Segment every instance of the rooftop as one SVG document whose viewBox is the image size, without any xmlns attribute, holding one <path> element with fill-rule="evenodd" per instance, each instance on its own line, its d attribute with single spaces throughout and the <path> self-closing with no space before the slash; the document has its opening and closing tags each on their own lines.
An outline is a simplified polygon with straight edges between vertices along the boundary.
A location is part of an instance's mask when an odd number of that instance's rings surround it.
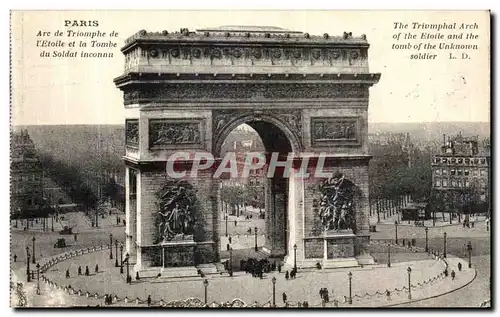
<svg viewBox="0 0 500 317">
<path fill-rule="evenodd" d="M 286 29 L 278 27 L 272 26 L 255 26 L 233 25 L 228 26 L 223 26 L 210 28 L 198 29 L 195 31 L 200 32 L 239 32 L 262 33 L 288 33 L 301 34 L 304 32 L 297 31 L 293 31 Z"/>
</svg>

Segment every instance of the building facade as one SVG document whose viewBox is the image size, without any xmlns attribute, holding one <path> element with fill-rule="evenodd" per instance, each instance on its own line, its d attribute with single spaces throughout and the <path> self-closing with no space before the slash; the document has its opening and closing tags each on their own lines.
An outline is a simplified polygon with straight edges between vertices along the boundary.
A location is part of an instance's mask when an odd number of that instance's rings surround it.
<svg viewBox="0 0 500 317">
<path fill-rule="evenodd" d="M 25 218 L 34 216 L 39 210 L 39 206 L 43 198 L 43 176 L 42 167 L 36 153 L 35 146 L 28 133 L 28 131 L 23 129 L 19 132 L 14 132 L 11 139 L 11 202 L 11 216 Z"/>
<path fill-rule="evenodd" d="M 440 152 L 432 157 L 432 190 L 444 211 L 453 212 L 486 212 L 489 207 L 490 195 L 490 158 L 489 147 L 480 144 L 478 137 L 464 137 L 461 133 L 456 136 L 450 137 L 443 136 L 443 144 L 440 149 Z"/>
</svg>

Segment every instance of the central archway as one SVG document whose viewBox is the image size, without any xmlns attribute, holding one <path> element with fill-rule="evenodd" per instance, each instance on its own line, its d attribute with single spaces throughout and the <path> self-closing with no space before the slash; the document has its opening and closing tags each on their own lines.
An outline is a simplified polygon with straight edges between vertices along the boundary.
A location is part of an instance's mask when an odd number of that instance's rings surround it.
<svg viewBox="0 0 500 317">
<path fill-rule="evenodd" d="M 259 246 L 258 250 L 261 254 L 265 253 L 271 258 L 277 258 L 282 260 L 287 256 L 292 245 L 296 243 L 290 239 L 290 226 L 289 219 L 295 205 L 290 199 L 294 199 L 294 195 L 290 196 L 289 192 L 294 186 L 295 181 L 293 177 L 284 176 L 281 169 L 278 168 L 276 172 L 271 175 L 264 174 L 263 181 L 265 206 L 264 210 L 265 232 L 265 241 L 263 246 Z M 285 161 L 299 151 L 299 142 L 296 138 L 293 132 L 288 129 L 286 123 L 281 122 L 279 119 L 272 116 L 252 115 L 245 115 L 229 119 L 226 127 L 219 133 L 218 137 L 215 141 L 214 152 L 216 157 L 221 157 L 222 146 L 230 133 L 242 125 L 247 125 L 253 129 L 258 135 L 262 142 L 267 160 L 265 167 L 267 167 L 272 153 L 277 153 L 279 162 Z"/>
</svg>

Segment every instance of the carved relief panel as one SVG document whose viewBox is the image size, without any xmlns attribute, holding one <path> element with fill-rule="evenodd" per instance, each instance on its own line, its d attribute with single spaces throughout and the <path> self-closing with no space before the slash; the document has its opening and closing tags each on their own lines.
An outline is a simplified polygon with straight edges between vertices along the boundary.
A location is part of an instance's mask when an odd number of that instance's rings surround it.
<svg viewBox="0 0 500 317">
<path fill-rule="evenodd" d="M 139 139 L 139 120 L 137 119 L 127 119 L 125 123 L 125 131 L 126 137 L 125 135 L 126 146 L 131 147 L 137 148 L 138 147 Z"/>
<path fill-rule="evenodd" d="M 360 118 L 356 117 L 311 117 L 311 142 L 313 147 L 320 147 L 324 146 L 328 147 L 337 145 L 338 146 L 361 146 L 361 130 Z"/>
<path fill-rule="evenodd" d="M 157 149 L 177 147 L 183 147 L 187 146 L 192 147 L 198 147 L 203 145 L 203 119 L 151 119 L 149 122 L 149 149 Z"/>
</svg>

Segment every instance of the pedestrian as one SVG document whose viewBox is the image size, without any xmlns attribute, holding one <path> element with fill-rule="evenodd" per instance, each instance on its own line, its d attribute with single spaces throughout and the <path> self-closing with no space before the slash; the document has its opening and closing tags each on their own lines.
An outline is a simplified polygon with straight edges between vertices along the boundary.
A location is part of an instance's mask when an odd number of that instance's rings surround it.
<svg viewBox="0 0 500 317">
<path fill-rule="evenodd" d="M 339 303 L 337 299 L 334 299 L 333 301 L 334 307 L 338 308 L 339 307 Z"/>
<path fill-rule="evenodd" d="M 460 261 L 458 264 L 458 267 L 459 273 L 462 269 L 462 265 Z"/>
<path fill-rule="evenodd" d="M 89 269 L 87 265 L 85 271 L 85 276 L 89 276 L 90 274 L 89 273 Z"/>
<path fill-rule="evenodd" d="M 67 279 L 70 278 L 69 268 L 68 270 L 67 268 L 66 273 L 66 277 Z"/>
<path fill-rule="evenodd" d="M 15 253 L 13 257 L 15 263 L 16 261 L 17 263 L 17 256 Z"/>
<path fill-rule="evenodd" d="M 329 301 L 329 292 L 327 288 L 325 288 L 325 296 L 324 294 L 325 298 L 325 302 L 328 303 Z"/>
<path fill-rule="evenodd" d="M 474 228 L 474 221 L 472 221 L 471 224 L 472 228 Z"/>
<path fill-rule="evenodd" d="M 76 243 L 77 239 L 77 235 L 75 232 L 74 236 L 74 240 Z"/>
<path fill-rule="evenodd" d="M 136 280 L 140 280 L 139 272 L 137 270 L 136 275 Z"/>
<path fill-rule="evenodd" d="M 229 243 L 231 244 L 232 242 L 232 238 L 230 235 L 228 238 Z"/>
<path fill-rule="evenodd" d="M 79 276 L 82 275 L 82 269 L 80 265 L 78 268 L 78 274 Z"/>
<path fill-rule="evenodd" d="M 235 220 L 234 223 L 235 226 L 237 226 L 237 220 Z"/>
<path fill-rule="evenodd" d="M 151 300 L 152 302 L 151 298 L 151 297 L 152 296 L 148 295 L 147 302 L 148 306 L 151 306 Z"/>
<path fill-rule="evenodd" d="M 308 302 L 306 301 L 304 301 L 302 305 L 304 308 L 308 308 Z"/>
<path fill-rule="evenodd" d="M 288 269 L 285 274 L 285 279 L 288 280 L 289 278 L 289 274 Z"/>
<path fill-rule="evenodd" d="M 98 263 L 97 265 L 96 263 L 95 269 L 95 273 L 98 273 L 99 271 Z"/>
<path fill-rule="evenodd" d="M 281 262 L 279 263 L 278 264 L 278 272 L 281 273 L 281 270 L 282 266 Z"/>
<path fill-rule="evenodd" d="M 455 278 L 456 273 L 455 272 L 453 269 L 451 272 L 451 277 L 453 281 Z"/>
<path fill-rule="evenodd" d="M 228 242 L 227 247 L 227 251 L 231 250 L 230 249 L 230 244 Z"/>
<path fill-rule="evenodd" d="M 105 294 L 104 300 L 104 304 L 107 305 L 109 304 L 109 299 L 108 294 Z"/>
<path fill-rule="evenodd" d="M 287 296 L 285 292 L 283 292 L 282 297 L 284 305 L 285 304 L 287 300 Z"/>
</svg>

